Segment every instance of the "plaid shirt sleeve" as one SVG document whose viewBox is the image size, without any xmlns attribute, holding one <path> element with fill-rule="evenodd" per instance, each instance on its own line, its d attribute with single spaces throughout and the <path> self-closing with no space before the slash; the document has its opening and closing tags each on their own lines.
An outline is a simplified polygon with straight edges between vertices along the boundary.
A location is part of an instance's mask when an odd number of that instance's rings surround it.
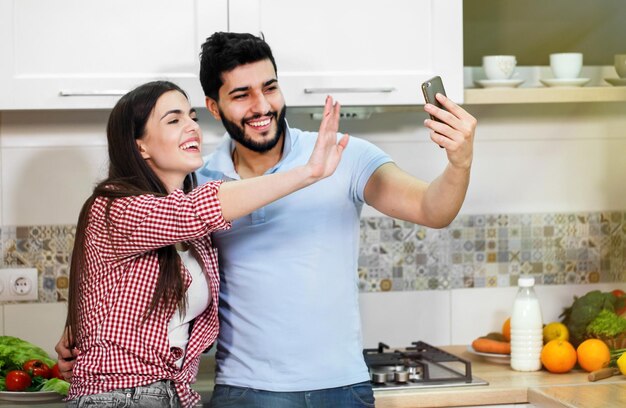
<svg viewBox="0 0 626 408">
<path fill-rule="evenodd" d="M 107 255 L 117 258 L 122 258 L 134 255 L 179 242 L 195 239 L 206 235 L 215 230 L 228 229 L 231 224 L 224 220 L 217 194 L 222 181 L 214 181 L 201 185 L 187 195 L 181 190 L 176 190 L 163 198 L 152 195 L 145 195 L 115 199 L 110 207 L 110 227 L 114 251 Z"/>
</svg>

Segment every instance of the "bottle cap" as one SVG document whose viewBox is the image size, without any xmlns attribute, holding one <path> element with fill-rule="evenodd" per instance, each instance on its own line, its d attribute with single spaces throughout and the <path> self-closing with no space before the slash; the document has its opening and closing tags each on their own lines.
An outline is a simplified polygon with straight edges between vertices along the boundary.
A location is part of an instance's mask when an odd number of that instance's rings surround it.
<svg viewBox="0 0 626 408">
<path fill-rule="evenodd" d="M 519 277 L 518 282 L 518 286 L 521 287 L 530 287 L 534 285 L 535 281 L 534 277 L 530 276 L 526 276 L 522 277 Z"/>
</svg>

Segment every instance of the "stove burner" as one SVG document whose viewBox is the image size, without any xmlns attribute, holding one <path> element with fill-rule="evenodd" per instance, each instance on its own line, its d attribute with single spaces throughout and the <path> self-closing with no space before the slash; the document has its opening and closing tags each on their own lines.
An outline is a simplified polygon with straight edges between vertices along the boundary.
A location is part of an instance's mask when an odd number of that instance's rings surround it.
<svg viewBox="0 0 626 408">
<path fill-rule="evenodd" d="M 363 349 L 364 357 L 370 372 L 370 376 L 373 388 L 378 389 L 395 389 L 425 387 L 457 386 L 466 385 L 487 385 L 485 381 L 472 376 L 471 363 L 424 342 L 413 342 L 412 345 L 403 350 L 385 351 L 390 349 L 385 343 L 380 343 L 376 349 Z"/>
</svg>

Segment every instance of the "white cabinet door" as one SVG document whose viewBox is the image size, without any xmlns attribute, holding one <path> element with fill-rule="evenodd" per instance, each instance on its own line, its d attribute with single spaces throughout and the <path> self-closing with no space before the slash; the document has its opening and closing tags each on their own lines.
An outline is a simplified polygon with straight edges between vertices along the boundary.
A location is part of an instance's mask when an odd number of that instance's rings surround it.
<svg viewBox="0 0 626 408">
<path fill-rule="evenodd" d="M 110 108 L 124 92 L 142 83 L 156 79 L 166 79 L 177 83 L 190 94 L 194 106 L 204 106 L 204 98 L 198 78 L 200 44 L 215 31 L 227 31 L 227 0 L 183 0 L 174 2 L 169 0 L 58 0 L 52 1 L 30 0 L 0 0 L 0 88 L 0 109 L 63 109 Z"/>
<path fill-rule="evenodd" d="M 389 1 L 357 0 L 326 0 L 306 1 L 280 0 L 229 0 L 229 31 L 263 34 L 272 48 L 277 63 L 279 80 L 289 106 L 317 106 L 322 105 L 326 94 L 332 94 L 344 105 L 403 105 L 424 104 L 419 84 L 437 74 L 443 78 L 448 96 L 458 102 L 463 102 L 463 88 L 462 0 L 393 0 Z"/>
</svg>

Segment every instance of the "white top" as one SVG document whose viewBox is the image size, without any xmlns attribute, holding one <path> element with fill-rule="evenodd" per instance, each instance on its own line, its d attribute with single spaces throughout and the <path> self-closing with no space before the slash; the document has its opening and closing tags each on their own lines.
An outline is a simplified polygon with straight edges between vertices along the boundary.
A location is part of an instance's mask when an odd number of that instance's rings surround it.
<svg viewBox="0 0 626 408">
<path fill-rule="evenodd" d="M 199 263 L 193 254 L 193 247 L 186 251 L 178 251 L 181 261 L 188 270 L 192 278 L 192 281 L 186 292 L 187 300 L 187 309 L 182 318 L 179 308 L 174 314 L 169 322 L 168 335 L 170 347 L 176 347 L 183 350 L 183 357 L 176 361 L 178 368 L 182 367 L 185 352 L 189 338 L 189 323 L 198 316 L 208 307 L 211 302 L 211 295 L 208 284 L 208 279 L 204 273 Z"/>
</svg>

